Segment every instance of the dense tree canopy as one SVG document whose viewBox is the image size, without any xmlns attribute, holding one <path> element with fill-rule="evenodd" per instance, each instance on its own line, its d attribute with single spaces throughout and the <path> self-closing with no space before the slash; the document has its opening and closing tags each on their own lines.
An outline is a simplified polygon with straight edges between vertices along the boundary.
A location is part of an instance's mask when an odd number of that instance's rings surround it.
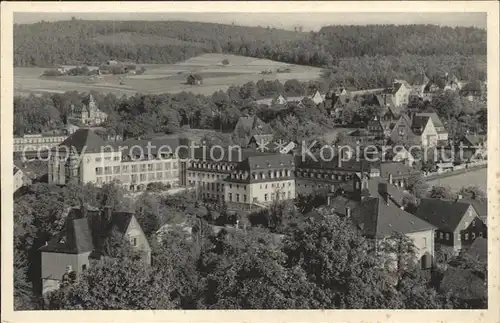
<svg viewBox="0 0 500 323">
<path fill-rule="evenodd" d="M 276 60 L 290 63 L 319 66 L 337 66 L 340 59 L 347 57 L 379 56 L 392 56 L 410 54 L 425 56 L 446 55 L 453 53 L 460 55 L 486 55 L 486 31 L 470 27 L 441 27 L 433 25 L 411 25 L 405 26 L 383 25 L 359 26 L 327 26 L 316 32 L 289 31 L 271 28 L 238 26 L 209 23 L 172 21 L 86 21 L 75 19 L 70 21 L 44 22 L 33 24 L 15 24 L 14 29 L 14 66 L 53 66 L 57 64 L 69 64 L 86 63 L 98 65 L 110 59 L 126 60 L 138 63 L 170 63 L 192 57 L 207 52 L 221 52 Z"/>
<path fill-rule="evenodd" d="M 81 275 L 76 283 L 59 290 L 51 296 L 51 308 L 56 309 L 70 309 L 83 310 L 87 309 L 100 310 L 141 309 L 170 309 L 174 307 L 169 294 L 171 283 L 165 276 L 160 276 L 148 266 L 139 261 L 133 261 L 126 258 L 120 260 L 112 259 L 107 259 L 102 262 L 93 264 L 86 272 Z"/>
</svg>

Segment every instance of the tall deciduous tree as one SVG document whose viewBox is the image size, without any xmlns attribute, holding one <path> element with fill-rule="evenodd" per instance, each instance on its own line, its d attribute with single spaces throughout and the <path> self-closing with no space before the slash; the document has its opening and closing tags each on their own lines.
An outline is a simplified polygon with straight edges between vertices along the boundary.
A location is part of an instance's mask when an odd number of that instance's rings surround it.
<svg viewBox="0 0 500 323">
<path fill-rule="evenodd" d="M 349 220 L 326 215 L 323 219 L 318 221 L 308 221 L 301 226 L 292 230 L 285 239 L 284 252 L 288 255 L 288 264 L 299 264 L 306 273 L 307 280 L 315 284 L 321 292 L 314 295 L 315 308 L 398 308 L 403 306 L 392 279 L 380 266 L 380 261 L 375 254 L 373 243 L 360 235 Z"/>
<path fill-rule="evenodd" d="M 429 192 L 427 196 L 431 198 L 442 199 L 451 199 L 455 198 L 455 194 L 451 191 L 450 187 L 446 186 L 433 186 Z"/>
<path fill-rule="evenodd" d="M 51 296 L 50 302 L 53 309 L 74 309 L 81 310 L 90 309 L 94 310 L 149 309 L 171 309 L 175 307 L 170 297 L 171 282 L 167 277 L 158 275 L 149 267 L 141 262 L 127 259 L 106 259 L 101 262 L 97 262 L 84 272 L 75 283 L 59 290 Z"/>
<path fill-rule="evenodd" d="M 213 309 L 273 309 L 296 308 L 308 308 L 314 290 L 313 285 L 307 282 L 304 272 L 300 268 L 293 266 L 285 268 L 285 256 L 277 247 L 272 245 L 268 237 L 264 235 L 237 232 L 233 234 L 222 231 L 212 239 L 211 246 L 202 256 L 199 269 L 206 283 L 203 298 L 203 303 L 206 308 Z"/>
</svg>

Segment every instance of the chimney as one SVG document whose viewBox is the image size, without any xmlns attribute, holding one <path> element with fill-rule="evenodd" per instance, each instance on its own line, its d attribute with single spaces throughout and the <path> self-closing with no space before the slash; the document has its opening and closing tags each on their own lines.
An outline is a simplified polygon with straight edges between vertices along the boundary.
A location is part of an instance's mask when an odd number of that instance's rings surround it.
<svg viewBox="0 0 500 323">
<path fill-rule="evenodd" d="M 389 184 L 393 184 L 393 178 L 392 174 L 389 174 Z"/>
<path fill-rule="evenodd" d="M 458 201 L 462 199 L 464 197 L 462 195 L 458 194 L 456 198 L 456 201 Z"/>
<path fill-rule="evenodd" d="M 346 207 L 345 211 L 347 219 L 348 218 L 352 217 L 351 216 L 351 209 L 350 207 Z"/>
</svg>

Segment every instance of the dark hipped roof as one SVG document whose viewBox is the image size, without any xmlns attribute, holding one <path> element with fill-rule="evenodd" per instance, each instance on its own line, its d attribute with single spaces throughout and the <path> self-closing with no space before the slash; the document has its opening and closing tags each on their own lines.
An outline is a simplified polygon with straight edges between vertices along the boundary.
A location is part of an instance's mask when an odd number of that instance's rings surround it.
<svg viewBox="0 0 500 323">
<path fill-rule="evenodd" d="M 100 239 L 106 239 L 106 236 L 99 238 L 99 231 L 104 232 L 105 236 L 115 229 L 121 234 L 125 233 L 134 214 L 127 212 L 113 212 L 109 223 L 106 228 L 92 228 L 88 218 L 101 214 L 101 218 L 106 210 L 101 211 L 93 210 L 87 210 L 85 216 L 81 209 L 75 208 L 70 210 L 65 223 L 61 231 L 44 246 L 38 249 L 43 252 L 48 252 L 78 254 L 88 252 L 99 249 Z"/>
<path fill-rule="evenodd" d="M 427 117 L 431 118 L 432 121 L 438 132 L 442 132 L 444 129 L 444 125 L 443 124 L 441 120 L 435 112 L 420 112 L 422 113 L 417 113 L 416 116 L 422 117 Z M 437 129 L 439 128 L 443 128 L 443 129 Z M 440 130 L 442 131 L 439 131 Z"/>
<path fill-rule="evenodd" d="M 373 198 L 369 197 L 364 199 L 359 206 L 352 211 L 352 216 L 356 223 L 362 230 L 364 235 L 371 237 L 384 237 L 389 236 L 397 232 L 403 234 L 436 229 L 433 225 L 414 216 L 391 203 L 386 203 L 384 199 L 380 197 Z"/>
<path fill-rule="evenodd" d="M 40 248 L 40 251 L 77 254 L 91 251 L 94 249 L 93 238 L 89 222 L 87 217 L 84 217 L 80 209 L 71 209 L 67 217 L 65 225 L 57 235 L 49 241 L 47 245 Z M 89 210 L 88 210 L 89 214 L 98 212 Z"/>
<path fill-rule="evenodd" d="M 83 151 L 86 153 L 97 153 L 101 152 L 101 148 L 109 145 L 98 135 L 90 129 L 78 129 L 58 146 L 56 149 L 60 151 L 70 151 L 74 147 L 79 155 Z"/>
<path fill-rule="evenodd" d="M 25 176 L 32 180 L 40 177 L 48 173 L 48 167 L 46 163 L 42 161 L 38 160 L 31 160 L 31 161 L 24 163 L 22 163 L 18 161 L 14 161 L 14 165 L 23 172 Z M 14 175 L 16 173 L 15 169 L 14 171 Z"/>
<path fill-rule="evenodd" d="M 257 156 L 250 156 L 239 165 L 238 165 L 237 169 L 246 170 L 250 171 L 253 170 L 260 170 L 271 169 L 294 166 L 294 156 L 287 154 L 273 153 L 275 154 L 269 154 Z"/>
<path fill-rule="evenodd" d="M 470 144 L 473 146 L 478 146 L 485 143 L 487 140 L 487 136 L 485 135 L 465 135 L 463 139 L 464 139 L 464 144 Z"/>
<path fill-rule="evenodd" d="M 470 206 L 470 204 L 462 201 L 426 198 L 420 200 L 420 203 L 415 213 L 416 216 L 434 225 L 440 229 L 450 231 L 454 231 Z"/>
</svg>

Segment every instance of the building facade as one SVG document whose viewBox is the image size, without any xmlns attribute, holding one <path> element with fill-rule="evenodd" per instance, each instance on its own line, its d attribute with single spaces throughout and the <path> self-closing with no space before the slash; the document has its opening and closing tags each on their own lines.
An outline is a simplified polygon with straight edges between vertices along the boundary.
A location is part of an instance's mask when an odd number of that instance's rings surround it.
<svg viewBox="0 0 500 323">
<path fill-rule="evenodd" d="M 226 150 L 219 157 L 211 158 L 203 158 L 200 150 L 197 151 L 189 163 L 187 177 L 188 186 L 192 187 L 201 198 L 229 203 L 266 205 L 275 200 L 286 200 L 295 198 L 294 159 L 292 155 L 276 153 L 263 153 L 248 149 L 246 150 L 234 151 Z"/>
<path fill-rule="evenodd" d="M 133 249 L 140 253 L 142 261 L 149 265 L 151 261 L 151 249 L 145 235 L 135 217 L 133 213 L 121 212 L 115 212 L 108 208 L 103 210 L 89 209 L 84 207 L 79 209 L 73 208 L 67 210 L 67 219 L 61 231 L 39 249 L 41 253 L 41 268 L 42 294 L 58 289 L 71 276 L 76 280 L 78 276 L 97 261 L 112 256 L 107 254 L 104 247 L 106 239 L 110 238 L 113 232 L 117 232 L 128 242 Z"/>
<path fill-rule="evenodd" d="M 180 140 L 130 140 L 122 142 L 107 143 L 101 138 L 89 129 L 79 129 L 65 141 L 52 151 L 48 166 L 48 173 L 49 183 L 63 185 L 71 181 L 79 183 L 93 183 L 100 186 L 106 183 L 117 182 L 128 190 L 133 191 L 145 190 L 148 184 L 158 182 L 174 187 L 179 186 L 181 176 L 179 169 L 182 165 L 176 151 L 180 145 Z M 148 144 L 156 149 L 147 150 Z"/>
<path fill-rule="evenodd" d="M 405 143 L 419 145 L 423 147 L 429 147 L 446 144 L 448 140 L 448 133 L 441 121 L 436 113 L 418 113 L 410 118 L 407 114 L 402 114 L 394 126 L 390 135 L 390 138 L 393 143 Z"/>
<path fill-rule="evenodd" d="M 58 145 L 68 138 L 68 136 L 63 134 L 57 135 L 31 134 L 33 135 L 26 135 L 19 137 L 14 137 L 13 140 L 14 145 L 13 150 L 14 153 L 19 152 L 48 150 Z"/>
<path fill-rule="evenodd" d="M 455 200 L 431 199 L 430 198 L 422 199 L 415 213 L 417 217 L 432 224 L 437 228 L 435 232 L 435 240 L 440 246 L 448 258 L 459 254 L 461 250 L 471 245 L 476 238 L 487 238 L 487 228 L 485 224 L 478 214 L 473 204 L 468 201 L 463 201 L 460 196 Z"/>
<path fill-rule="evenodd" d="M 27 175 L 23 169 L 14 165 L 13 170 L 13 192 L 15 192 L 22 187 L 31 185 L 32 181 L 28 175 Z"/>
<path fill-rule="evenodd" d="M 87 102 L 82 105 L 77 107 L 73 106 L 70 115 L 69 120 L 78 124 L 90 126 L 98 126 L 106 121 L 108 115 L 102 111 L 98 108 L 97 104 L 92 95 L 90 94 Z"/>
</svg>

